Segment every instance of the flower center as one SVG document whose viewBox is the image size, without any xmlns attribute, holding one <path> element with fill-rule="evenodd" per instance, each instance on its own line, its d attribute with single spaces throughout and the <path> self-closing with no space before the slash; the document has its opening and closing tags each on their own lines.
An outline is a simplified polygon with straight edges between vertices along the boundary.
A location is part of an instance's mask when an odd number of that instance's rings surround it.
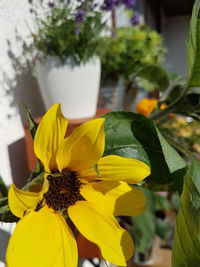
<svg viewBox="0 0 200 267">
<path fill-rule="evenodd" d="M 70 206 L 75 204 L 77 201 L 81 199 L 80 190 L 81 186 L 81 182 L 78 180 L 76 172 L 72 171 L 68 169 L 65 169 L 61 175 L 56 177 L 54 176 L 49 175 L 47 178 L 49 182 L 49 187 L 48 191 L 44 194 L 44 196 L 46 203 L 49 207 L 54 209 L 55 211 L 60 210 L 66 209 Z"/>
</svg>

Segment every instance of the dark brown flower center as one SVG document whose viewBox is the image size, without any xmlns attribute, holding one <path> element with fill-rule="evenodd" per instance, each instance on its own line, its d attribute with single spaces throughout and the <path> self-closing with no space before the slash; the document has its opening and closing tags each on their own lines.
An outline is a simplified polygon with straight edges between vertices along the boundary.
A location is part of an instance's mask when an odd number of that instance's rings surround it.
<svg viewBox="0 0 200 267">
<path fill-rule="evenodd" d="M 54 209 L 56 211 L 65 209 L 72 205 L 74 205 L 77 201 L 81 199 L 80 191 L 81 185 L 81 183 L 77 177 L 77 173 L 68 169 L 66 169 L 58 176 L 53 176 L 49 175 L 47 178 L 49 182 L 49 187 L 48 191 L 44 194 L 44 198 L 46 203 L 49 207 Z"/>
</svg>

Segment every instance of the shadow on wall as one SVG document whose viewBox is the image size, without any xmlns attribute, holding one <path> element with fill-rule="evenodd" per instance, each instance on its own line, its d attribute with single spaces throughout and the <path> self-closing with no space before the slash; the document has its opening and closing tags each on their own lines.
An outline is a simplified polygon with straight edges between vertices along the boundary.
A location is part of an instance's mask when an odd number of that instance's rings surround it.
<svg viewBox="0 0 200 267">
<path fill-rule="evenodd" d="M 8 56 L 10 59 L 12 65 L 12 69 L 14 74 L 13 77 L 9 77 L 9 74 L 4 72 L 3 75 L 4 75 L 3 82 L 6 86 L 5 91 L 5 95 L 10 97 L 11 101 L 10 102 L 10 106 L 16 108 L 17 112 L 19 112 L 23 124 L 26 120 L 25 113 L 20 103 L 24 102 L 31 111 L 33 116 L 34 117 L 38 117 L 44 114 L 45 110 L 45 107 L 39 90 L 37 81 L 32 72 L 33 68 L 32 64 L 24 54 L 19 59 L 13 52 L 11 43 L 7 39 L 8 49 Z"/>
<path fill-rule="evenodd" d="M 20 103 L 24 102 L 31 111 L 34 118 L 35 117 L 39 117 L 45 113 L 45 108 L 39 91 L 37 82 L 36 78 L 32 74 L 32 69 L 30 63 L 23 57 L 19 58 L 11 51 L 13 50 L 10 42 L 7 40 L 8 46 L 8 55 L 10 60 L 11 68 L 10 72 L 5 71 L 1 72 L 2 76 L 2 80 L 1 89 L 3 89 L 3 97 L 6 102 L 7 107 L 5 111 L 5 114 L 8 120 L 19 113 L 22 124 L 26 124 L 26 118 L 24 109 Z M 29 175 L 26 156 L 25 147 L 25 143 L 23 139 L 21 139 L 9 145 L 8 150 L 10 161 L 10 165 L 12 173 L 13 180 L 16 185 L 20 187 L 24 185 L 25 180 L 27 179 Z M 14 109 L 15 114 L 12 113 Z M 23 60 L 23 64 L 21 63 Z"/>
<path fill-rule="evenodd" d="M 26 151 L 25 142 L 24 138 L 22 138 L 13 143 L 8 146 L 8 151 L 11 169 L 12 176 L 13 182 L 18 188 L 22 188 L 25 184 L 30 174 L 29 170 L 28 169 L 28 165 Z"/>
</svg>

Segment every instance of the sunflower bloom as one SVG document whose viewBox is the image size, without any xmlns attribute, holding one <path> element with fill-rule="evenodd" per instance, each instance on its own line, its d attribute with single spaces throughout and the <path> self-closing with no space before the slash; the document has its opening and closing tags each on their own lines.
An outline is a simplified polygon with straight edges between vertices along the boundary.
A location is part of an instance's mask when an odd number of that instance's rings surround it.
<svg viewBox="0 0 200 267">
<path fill-rule="evenodd" d="M 139 182 L 151 173 L 147 164 L 135 159 L 118 157 L 113 155 L 102 157 L 105 146 L 104 119 L 94 119 L 79 126 L 69 137 L 64 138 L 68 122 L 61 112 L 60 105 L 56 104 L 45 114 L 38 127 L 34 141 L 34 151 L 44 166 L 45 172 L 45 179 L 43 188 L 39 193 L 23 191 L 12 185 L 9 190 L 8 198 L 10 210 L 20 219 L 9 242 L 6 257 L 7 267 L 76 267 L 78 258 L 76 240 L 67 222 L 71 221 L 79 231 L 89 240 L 97 244 L 101 251 L 103 257 L 111 263 L 122 266 L 126 266 L 126 261 L 132 256 L 134 248 L 132 240 L 127 231 L 120 227 L 115 217 L 119 215 L 136 216 L 143 212 L 145 208 L 145 198 L 141 192 L 129 186 L 128 183 L 134 184 Z M 94 168 L 97 164 L 100 175 L 97 174 Z"/>
</svg>

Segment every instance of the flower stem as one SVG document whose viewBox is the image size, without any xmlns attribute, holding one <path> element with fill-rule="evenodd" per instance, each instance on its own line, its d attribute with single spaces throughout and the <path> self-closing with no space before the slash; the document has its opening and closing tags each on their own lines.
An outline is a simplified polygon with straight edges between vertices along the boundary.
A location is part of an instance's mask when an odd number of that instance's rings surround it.
<svg viewBox="0 0 200 267">
<path fill-rule="evenodd" d="M 166 108 L 157 112 L 153 113 L 150 117 L 151 119 L 156 120 L 161 119 L 167 115 L 168 114 L 175 111 L 176 109 L 177 104 L 179 104 L 185 96 L 187 93 L 189 89 L 189 86 L 187 85 L 182 92 L 178 98 Z"/>
</svg>

